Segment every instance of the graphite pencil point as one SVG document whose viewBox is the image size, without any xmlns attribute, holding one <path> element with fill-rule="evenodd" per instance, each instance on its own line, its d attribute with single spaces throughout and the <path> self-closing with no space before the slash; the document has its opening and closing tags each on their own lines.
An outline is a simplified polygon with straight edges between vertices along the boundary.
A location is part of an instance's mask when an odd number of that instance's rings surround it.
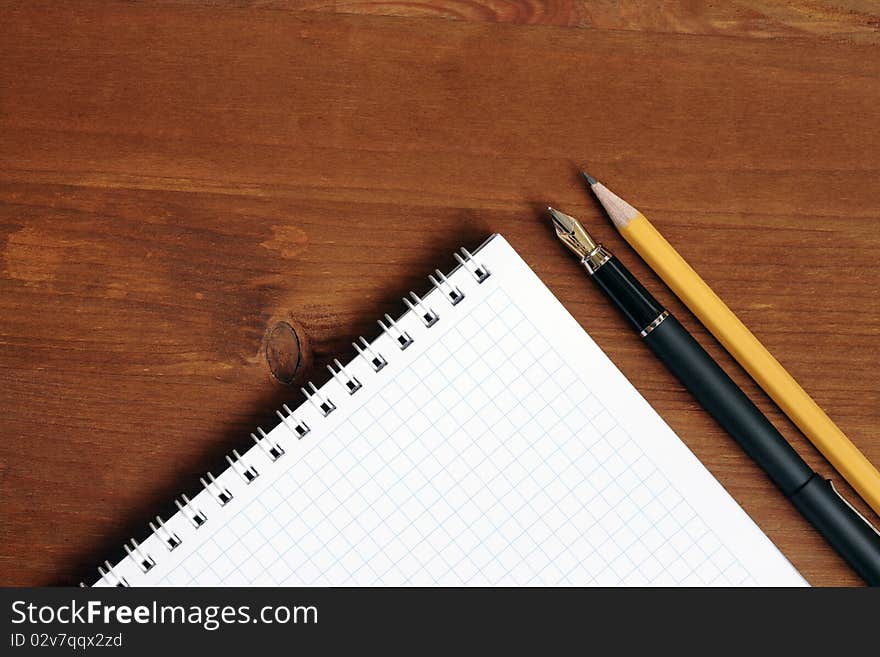
<svg viewBox="0 0 880 657">
<path fill-rule="evenodd" d="M 597 180 L 593 178 L 587 173 L 585 171 L 581 171 L 580 173 L 586 181 L 589 186 L 591 187 L 596 184 L 597 184 Z"/>
</svg>

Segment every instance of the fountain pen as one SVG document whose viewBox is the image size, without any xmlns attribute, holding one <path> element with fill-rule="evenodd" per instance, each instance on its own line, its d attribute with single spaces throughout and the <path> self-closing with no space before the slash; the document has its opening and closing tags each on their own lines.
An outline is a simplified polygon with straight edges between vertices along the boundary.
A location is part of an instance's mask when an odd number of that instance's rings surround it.
<svg viewBox="0 0 880 657">
<path fill-rule="evenodd" d="M 578 258 L 590 276 L 639 334 L 655 354 L 708 412 L 756 462 L 779 489 L 828 542 L 870 586 L 880 586 L 880 533 L 835 490 L 832 483 L 811 469 L 766 417 L 688 332 L 604 246 L 595 242 L 576 219 L 552 208 L 548 208 L 558 237 Z"/>
</svg>

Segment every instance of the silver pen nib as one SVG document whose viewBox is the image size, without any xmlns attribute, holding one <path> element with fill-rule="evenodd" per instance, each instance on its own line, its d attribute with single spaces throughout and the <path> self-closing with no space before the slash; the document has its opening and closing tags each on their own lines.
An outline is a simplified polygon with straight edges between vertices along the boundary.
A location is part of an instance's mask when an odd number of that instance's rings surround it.
<svg viewBox="0 0 880 657">
<path fill-rule="evenodd" d="M 551 216 L 558 237 L 564 244 L 582 260 L 586 258 L 596 251 L 599 246 L 590 236 L 583 227 L 576 219 L 549 206 L 548 211 Z"/>
</svg>

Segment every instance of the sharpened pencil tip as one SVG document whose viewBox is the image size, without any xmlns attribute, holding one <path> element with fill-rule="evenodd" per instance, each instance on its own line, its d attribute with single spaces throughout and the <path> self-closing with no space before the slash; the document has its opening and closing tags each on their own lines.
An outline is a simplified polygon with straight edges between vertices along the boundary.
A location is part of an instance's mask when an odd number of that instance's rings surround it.
<svg viewBox="0 0 880 657">
<path fill-rule="evenodd" d="M 592 177 L 587 173 L 585 171 L 581 171 L 580 173 L 590 187 L 591 187 L 596 184 L 597 184 L 598 181 Z"/>
</svg>

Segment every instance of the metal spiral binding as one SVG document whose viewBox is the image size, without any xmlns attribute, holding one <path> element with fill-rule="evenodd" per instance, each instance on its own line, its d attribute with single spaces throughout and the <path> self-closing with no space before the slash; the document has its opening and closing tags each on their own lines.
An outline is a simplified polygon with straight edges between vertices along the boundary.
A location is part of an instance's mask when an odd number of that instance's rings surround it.
<svg viewBox="0 0 880 657">
<path fill-rule="evenodd" d="M 475 262 L 471 253 L 461 246 L 460 250 L 464 257 L 457 253 L 453 254 L 455 258 L 461 266 L 468 270 L 477 281 L 479 283 L 483 283 L 492 273 L 483 265 Z"/>
<path fill-rule="evenodd" d="M 175 500 L 175 503 L 178 509 L 193 525 L 197 529 L 204 525 L 207 519 L 205 515 L 199 510 L 194 507 L 186 494 L 182 494 L 181 496 L 183 503 L 179 500 Z"/>
<path fill-rule="evenodd" d="M 307 400 L 326 417 L 336 409 L 336 407 L 330 399 L 321 394 L 313 383 L 309 382 L 308 385 L 312 390 L 311 394 L 304 388 L 300 388 Z"/>
<path fill-rule="evenodd" d="M 226 459 L 233 471 L 234 471 L 248 484 L 252 483 L 259 475 L 258 471 L 251 465 L 244 464 L 241 456 L 237 449 L 233 449 L 232 452 L 234 459 L 230 455 L 226 455 Z"/>
<path fill-rule="evenodd" d="M 205 489 L 207 491 L 215 498 L 220 506 L 224 506 L 233 499 L 233 497 L 229 490 L 220 486 L 216 481 L 212 473 L 208 471 L 207 476 L 210 481 L 206 481 L 204 478 L 200 478 L 200 482 Z"/>
<path fill-rule="evenodd" d="M 287 405 L 288 404 L 282 404 L 283 409 L 287 412 L 288 416 L 284 416 L 279 410 L 276 410 L 276 414 L 295 438 L 299 439 L 303 438 L 310 430 L 307 424 L 303 421 L 299 421 L 292 425 L 290 421 L 295 420 L 293 413 Z"/>
<path fill-rule="evenodd" d="M 362 385 L 358 379 L 353 376 L 349 375 L 339 361 L 340 360 L 334 358 L 334 362 L 339 372 L 333 370 L 332 366 L 328 364 L 327 367 L 334 379 L 340 382 L 348 391 L 350 395 L 352 395 L 361 389 Z"/>
<path fill-rule="evenodd" d="M 161 517 L 157 515 L 156 520 L 158 524 L 156 525 L 151 521 L 149 525 L 153 533 L 165 544 L 169 551 L 172 551 L 182 543 L 179 537 L 175 534 L 167 529 Z"/>
<path fill-rule="evenodd" d="M 363 337 L 359 337 L 359 339 L 363 345 L 363 348 L 353 341 L 352 345 L 360 356 L 367 360 L 376 373 L 378 372 L 386 366 L 387 362 L 382 355 L 374 351 L 368 342 Z"/>
<path fill-rule="evenodd" d="M 271 442 L 268 438 L 268 436 L 261 427 L 257 427 L 257 432 L 261 435 L 258 437 L 253 433 L 249 434 L 255 443 L 272 462 L 277 461 L 285 452 L 283 448 L 277 443 L 271 443 L 267 448 L 266 444 Z"/>
<path fill-rule="evenodd" d="M 116 574 L 113 567 L 110 562 L 105 560 L 104 567 L 98 565 L 98 570 L 103 581 L 109 574 L 115 581 L 114 587 L 130 587 L 126 579 Z"/>
<path fill-rule="evenodd" d="M 429 275 L 428 278 L 432 285 L 448 298 L 453 306 L 457 305 L 460 301 L 464 299 L 464 295 L 458 287 L 452 285 L 441 271 L 438 268 L 435 272 L 440 281 L 432 275 Z"/>
<path fill-rule="evenodd" d="M 385 318 L 389 323 L 391 328 L 381 320 L 377 320 L 379 325 L 383 330 L 386 333 L 396 341 L 401 350 L 408 348 L 414 341 L 408 333 L 399 329 L 395 320 L 390 315 L 386 313 Z M 392 327 L 395 331 L 392 333 Z"/>
<path fill-rule="evenodd" d="M 439 316 L 431 309 L 426 307 L 420 297 L 411 291 L 409 293 L 413 300 L 412 302 L 406 298 L 402 299 L 404 303 L 411 312 L 419 315 L 425 326 L 429 328 L 439 321 Z"/>
<path fill-rule="evenodd" d="M 440 315 L 427 305 L 418 295 L 411 291 L 403 301 L 407 308 L 429 329 L 440 320 Z M 427 277 L 433 287 L 454 307 L 466 297 L 439 269 Z M 361 336 L 352 344 L 357 354 L 377 373 L 387 366 L 388 360 Z M 457 262 L 479 283 L 483 283 L 492 273 L 485 265 L 476 261 L 473 255 L 462 246 L 459 253 L 453 254 Z M 277 409 L 275 413 L 294 439 L 301 440 L 311 431 L 303 420 L 297 418 L 287 404 L 282 404 L 283 412 Z M 145 574 L 156 566 L 156 560 L 133 539 L 124 545 L 126 556 Z M 180 536 L 169 529 L 158 514 L 149 524 L 150 530 L 170 552 L 183 544 Z M 351 396 L 363 387 L 362 383 L 343 366 L 338 359 L 333 359 L 336 369 L 328 364 L 327 368 L 332 376 Z M 206 524 L 207 516 L 184 494 L 174 501 L 180 513 L 197 529 Z M 257 427 L 257 434 L 251 433 L 252 440 L 271 461 L 276 461 L 286 453 L 279 443 L 270 439 L 262 427 Z M 307 388 L 301 389 L 307 400 L 326 418 L 337 406 L 310 381 Z M 385 322 L 378 320 L 378 324 L 403 351 L 415 341 L 406 331 L 400 329 L 391 315 L 385 314 Z M 233 494 L 218 482 L 209 471 L 206 478 L 200 478 L 201 486 L 223 507 L 233 500 Z M 225 458 L 231 467 L 248 485 L 258 477 L 258 470 L 244 462 L 240 453 L 235 449 Z M 106 580 L 118 587 L 131 586 L 125 578 L 117 573 L 108 560 L 98 568 L 102 581 Z"/>
<path fill-rule="evenodd" d="M 140 568 L 143 573 L 147 573 L 156 565 L 154 560 L 149 555 L 144 553 L 134 538 L 130 538 L 130 546 L 125 543 L 124 548 L 128 557 L 133 560 L 136 565 Z"/>
</svg>

